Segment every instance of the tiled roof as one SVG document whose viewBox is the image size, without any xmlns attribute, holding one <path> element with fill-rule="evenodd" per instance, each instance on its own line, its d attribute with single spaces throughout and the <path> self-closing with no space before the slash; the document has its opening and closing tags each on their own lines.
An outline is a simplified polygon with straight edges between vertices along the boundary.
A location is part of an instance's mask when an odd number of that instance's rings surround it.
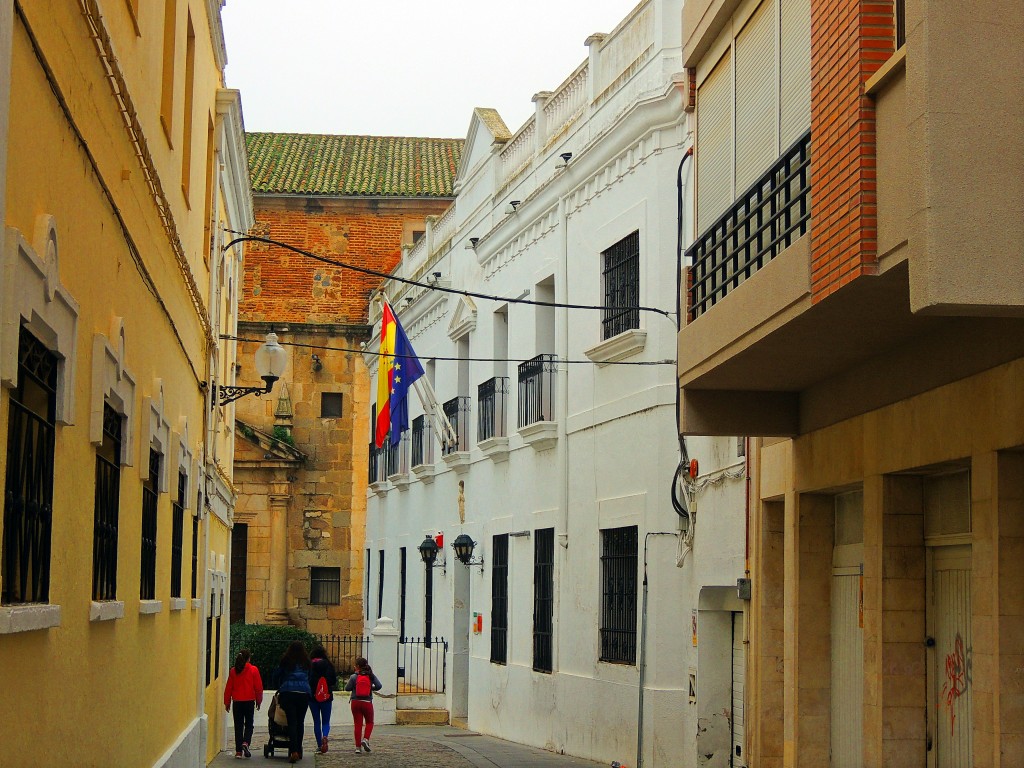
<svg viewBox="0 0 1024 768">
<path fill-rule="evenodd" d="M 252 187 L 255 193 L 352 196 L 450 197 L 460 161 L 464 139 L 451 139 L 274 133 L 246 133 Z"/>
</svg>

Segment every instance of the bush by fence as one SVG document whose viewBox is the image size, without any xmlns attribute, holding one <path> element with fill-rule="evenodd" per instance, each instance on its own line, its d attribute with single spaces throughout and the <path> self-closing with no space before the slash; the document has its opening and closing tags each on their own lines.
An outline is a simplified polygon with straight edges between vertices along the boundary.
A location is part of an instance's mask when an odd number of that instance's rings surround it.
<svg viewBox="0 0 1024 768">
<path fill-rule="evenodd" d="M 367 656 L 370 639 L 357 636 L 315 635 L 293 626 L 247 624 L 238 621 L 230 626 L 229 664 L 233 664 L 236 655 L 240 649 L 247 648 L 252 655 L 251 661 L 259 670 L 266 690 L 275 688 L 279 682 L 275 676 L 280 659 L 291 642 L 297 639 L 302 642 L 308 653 L 318 644 L 323 645 L 329 659 L 335 667 L 339 677 L 339 686 L 343 687 L 354 670 L 354 660 L 360 656 Z"/>
</svg>

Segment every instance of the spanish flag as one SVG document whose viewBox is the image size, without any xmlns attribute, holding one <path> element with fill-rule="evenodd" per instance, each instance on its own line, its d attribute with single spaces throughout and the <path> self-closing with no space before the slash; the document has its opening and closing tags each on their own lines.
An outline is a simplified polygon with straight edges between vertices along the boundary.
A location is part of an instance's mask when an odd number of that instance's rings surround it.
<svg viewBox="0 0 1024 768">
<path fill-rule="evenodd" d="M 389 303 L 383 299 L 380 353 L 378 365 L 377 418 L 375 429 L 375 446 L 382 447 L 389 433 L 392 446 L 400 441 L 402 432 L 408 429 L 408 414 L 407 397 L 410 386 L 425 373 Z"/>
</svg>

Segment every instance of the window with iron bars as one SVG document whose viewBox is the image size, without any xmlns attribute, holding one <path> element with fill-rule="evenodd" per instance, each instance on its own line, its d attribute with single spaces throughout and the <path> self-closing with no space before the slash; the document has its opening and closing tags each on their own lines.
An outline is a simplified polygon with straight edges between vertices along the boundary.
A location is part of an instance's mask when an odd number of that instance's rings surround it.
<svg viewBox="0 0 1024 768">
<path fill-rule="evenodd" d="M 200 530 L 199 525 L 199 515 L 202 508 L 202 491 L 197 491 L 197 499 L 196 512 L 192 518 L 191 568 L 191 588 L 190 595 L 192 599 L 198 599 L 198 559 L 199 537 Z"/>
<path fill-rule="evenodd" d="M 432 430 L 430 422 L 422 415 L 413 419 L 411 434 L 411 464 L 413 467 L 433 464 L 433 451 Z"/>
<path fill-rule="evenodd" d="M 310 605 L 336 605 L 340 604 L 341 585 L 340 568 L 334 567 L 310 567 Z"/>
<path fill-rule="evenodd" d="M 399 589 L 400 593 L 399 622 L 399 642 L 404 644 L 406 635 L 406 607 L 407 585 L 407 547 L 400 547 L 400 560 Z"/>
<path fill-rule="evenodd" d="M 468 450 L 468 416 L 470 408 L 470 398 L 466 396 L 458 396 L 446 402 L 442 406 L 443 412 L 456 434 L 455 441 L 442 445 L 442 455 L 447 455 L 456 452 Z"/>
<path fill-rule="evenodd" d="M 638 530 L 636 526 L 602 530 L 601 579 L 602 591 L 600 637 L 600 660 L 613 663 L 635 664 L 636 650 L 638 542 Z"/>
<path fill-rule="evenodd" d="M 178 471 L 178 491 L 176 499 L 172 506 L 172 534 L 171 555 L 170 594 L 171 598 L 181 598 L 181 590 L 183 554 L 184 516 L 184 506 L 187 489 L 187 477 L 184 471 Z"/>
<path fill-rule="evenodd" d="M 151 448 L 149 454 L 149 476 L 143 483 L 141 539 L 140 600 L 155 600 L 157 546 L 158 494 L 162 455 Z"/>
<path fill-rule="evenodd" d="M 383 615 L 383 601 L 384 589 L 385 567 L 385 552 L 383 549 L 378 551 L 378 586 L 377 617 L 379 620 Z"/>
<path fill-rule="evenodd" d="M 554 528 L 535 530 L 534 547 L 534 598 L 533 621 L 533 670 L 551 673 L 553 667 L 553 646 L 554 560 Z"/>
<path fill-rule="evenodd" d="M 506 437 L 507 405 L 509 386 L 509 377 L 494 377 L 478 386 L 478 429 L 477 438 L 479 442 L 495 437 Z"/>
<path fill-rule="evenodd" d="M 56 398 L 58 358 L 22 326 L 19 341 L 18 382 L 9 399 L 8 433 L 2 545 L 2 590 L 0 604 L 44 603 L 48 601 L 51 550 Z"/>
<path fill-rule="evenodd" d="M 109 404 L 105 403 L 103 419 L 103 440 L 96 452 L 96 468 L 94 510 L 93 581 L 92 598 L 97 601 L 116 600 L 117 572 L 117 550 L 118 546 L 121 443 L 123 419 Z"/>
<path fill-rule="evenodd" d="M 604 306 L 613 308 L 603 310 L 602 321 L 603 339 L 606 340 L 626 331 L 639 328 L 639 232 L 635 231 L 606 250 L 602 252 L 603 270 Z"/>
<path fill-rule="evenodd" d="M 508 594 L 508 534 L 493 535 L 491 635 L 490 661 L 494 663 L 505 664 L 507 660 Z"/>
<path fill-rule="evenodd" d="M 518 424 L 520 428 L 537 422 L 554 420 L 555 386 L 555 378 L 557 370 L 557 357 L 552 354 L 542 354 L 518 365 Z"/>
</svg>

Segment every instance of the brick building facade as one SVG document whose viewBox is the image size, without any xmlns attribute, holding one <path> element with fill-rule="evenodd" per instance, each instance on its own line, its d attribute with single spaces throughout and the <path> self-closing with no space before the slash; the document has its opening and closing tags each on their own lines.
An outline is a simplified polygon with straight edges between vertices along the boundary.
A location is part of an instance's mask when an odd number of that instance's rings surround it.
<svg viewBox="0 0 1024 768">
<path fill-rule="evenodd" d="M 358 634 L 362 629 L 363 541 L 365 522 L 370 396 L 360 344 L 369 339 L 368 299 L 381 277 L 331 265 L 268 242 L 251 241 L 247 243 L 239 315 L 241 340 L 240 359 L 247 359 L 266 333 L 274 330 L 290 355 L 283 382 L 267 399 L 244 398 L 237 405 L 236 485 L 239 495 L 233 550 L 232 622 L 295 624 L 315 633 Z M 430 219 L 450 206 L 462 140 L 268 134 L 247 135 L 257 224 L 251 234 L 374 272 L 390 273 L 403 248 L 426 233 Z"/>
</svg>

